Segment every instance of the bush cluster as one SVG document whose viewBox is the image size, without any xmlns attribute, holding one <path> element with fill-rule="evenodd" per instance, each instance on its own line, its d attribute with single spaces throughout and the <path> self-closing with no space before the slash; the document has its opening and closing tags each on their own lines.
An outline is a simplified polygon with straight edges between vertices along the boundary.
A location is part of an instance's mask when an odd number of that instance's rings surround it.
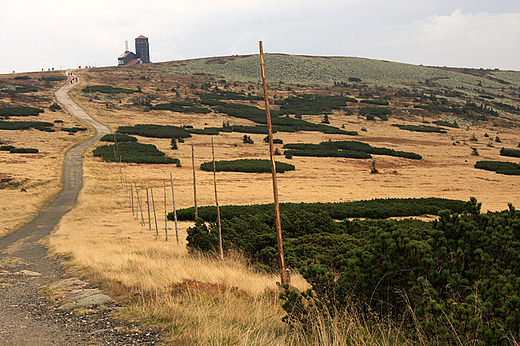
<svg viewBox="0 0 520 346">
<path fill-rule="evenodd" d="M 29 121 L 0 121 L 0 130 L 26 130 L 32 128 L 39 129 L 37 130 L 48 132 L 54 132 L 55 130 L 51 128 L 54 124 L 47 122 Z"/>
<path fill-rule="evenodd" d="M 363 158 L 371 158 L 370 154 L 391 156 L 408 158 L 411 159 L 422 159 L 421 155 L 415 153 L 400 151 L 396 151 L 392 149 L 376 147 L 373 147 L 366 143 L 355 141 L 326 141 L 318 144 L 298 143 L 291 143 L 285 144 L 283 148 L 288 149 L 289 153 L 295 156 L 308 156 L 325 157 L 330 154 L 330 157 L 340 157 Z M 357 155 L 351 152 L 357 152 L 367 154 L 365 155 L 361 154 Z"/>
<path fill-rule="evenodd" d="M 513 149 L 501 148 L 500 153 L 501 156 L 516 157 L 520 157 L 520 150 L 518 149 Z"/>
<path fill-rule="evenodd" d="M 362 116 L 366 116 L 368 121 L 369 120 L 374 120 L 376 116 L 377 117 L 384 121 L 388 120 L 388 115 L 392 114 L 391 113 L 391 110 L 387 108 L 381 107 L 361 107 L 359 111 Z"/>
<path fill-rule="evenodd" d="M 61 131 L 65 131 L 70 133 L 68 134 L 73 134 L 78 132 L 81 131 L 87 131 L 88 129 L 84 127 L 70 127 L 72 128 L 67 127 L 63 127 L 62 126 Z"/>
<path fill-rule="evenodd" d="M 169 110 L 174 112 L 189 113 L 193 113 L 206 114 L 212 111 L 207 108 L 201 107 L 189 102 L 168 102 L 170 103 L 159 104 L 151 107 L 151 109 L 156 110 Z"/>
<path fill-rule="evenodd" d="M 520 165 L 516 163 L 511 162 L 493 161 L 477 161 L 474 167 L 480 169 L 491 171 L 493 171 L 499 174 L 510 175 L 520 175 Z"/>
<path fill-rule="evenodd" d="M 107 85 L 94 85 L 92 86 L 88 86 L 82 89 L 82 92 L 87 93 L 99 92 L 102 93 L 111 93 L 109 94 L 118 93 L 122 93 L 131 94 L 137 92 L 136 90 L 122 88 L 114 87 Z"/>
<path fill-rule="evenodd" d="M 359 218 L 382 219 L 393 217 L 397 217 L 418 216 L 427 214 L 434 215 L 438 215 L 440 210 L 444 210 L 448 209 L 454 212 L 460 213 L 464 211 L 466 207 L 466 202 L 458 200 L 454 200 L 439 198 L 391 198 L 387 199 L 376 199 L 359 201 L 332 203 L 281 203 L 280 208 L 282 211 L 293 212 L 305 211 L 317 214 L 324 212 L 331 216 L 334 220 L 344 220 L 350 218 Z M 236 205 L 222 206 L 220 208 L 221 219 L 230 219 L 243 215 L 254 215 L 264 213 L 275 210 L 273 204 L 263 204 L 259 205 L 248 205 L 240 206 Z M 204 206 L 198 208 L 198 216 L 203 220 L 209 222 L 215 222 L 217 218 L 216 206 Z M 194 207 L 177 210 L 177 218 L 182 221 L 194 221 Z M 169 214 L 168 218 L 173 219 L 173 214 Z"/>
<path fill-rule="evenodd" d="M 101 137 L 100 141 L 107 142 L 115 142 L 119 143 L 126 142 L 137 142 L 137 138 L 135 137 L 124 134 L 116 133 L 112 133 L 114 134 L 108 134 Z"/>
<path fill-rule="evenodd" d="M 458 123 L 454 121 L 455 122 L 450 123 L 449 121 L 443 120 L 436 120 L 431 123 L 441 126 L 456 128 L 460 128 L 459 127 Z"/>
<path fill-rule="evenodd" d="M 399 227 L 390 223 L 370 229 L 370 236 L 361 247 L 352 247 L 336 257 L 334 262 L 342 265 L 339 271 L 327 264 L 313 264 L 299 270 L 312 285 L 312 289 L 302 294 L 284 295 L 286 302 L 287 320 L 297 323 L 307 323 L 307 306 L 316 304 L 329 311 L 342 311 L 350 300 L 358 301 L 358 307 L 368 315 L 376 311 L 383 318 L 394 318 L 411 331 L 418 331 L 443 345 L 506 345 L 520 337 L 520 268 L 517 264 L 520 260 L 520 214 L 511 204 L 508 211 L 480 213 L 481 205 L 472 197 L 468 210 L 460 215 L 444 211 L 440 213 L 440 219 L 421 231 Z"/>
<path fill-rule="evenodd" d="M 357 100 L 349 97 L 342 96 L 304 95 L 285 98 L 285 100 L 281 102 L 280 111 L 281 114 L 310 115 L 319 115 L 327 113 L 335 109 L 341 109 L 345 107 L 347 102 L 357 102 Z"/>
<path fill-rule="evenodd" d="M 123 134 L 144 136 L 144 137 L 167 138 L 187 138 L 192 136 L 186 129 L 180 127 L 168 125 L 142 124 L 132 126 L 122 126 L 118 128 L 117 132 Z"/>
<path fill-rule="evenodd" d="M 377 99 L 364 99 L 360 101 L 362 103 L 378 105 L 389 105 L 389 102 L 387 100 Z"/>
<path fill-rule="evenodd" d="M 448 133 L 445 129 L 437 127 L 425 125 L 406 125 L 392 124 L 392 126 L 395 126 L 402 130 L 405 130 L 415 132 L 438 133 Z"/>
<path fill-rule="evenodd" d="M 8 151 L 11 153 L 38 153 L 39 151 L 38 149 L 32 148 L 12 148 Z"/>
<path fill-rule="evenodd" d="M 292 118 L 287 116 L 281 117 L 279 112 L 273 110 L 271 113 L 272 117 L 271 122 L 276 131 L 290 132 L 301 131 L 316 131 L 328 134 L 338 134 L 357 135 L 357 132 L 353 131 L 347 131 L 331 126 L 323 124 L 316 124 L 299 119 Z M 254 106 L 238 104 L 229 104 L 225 103 L 214 108 L 220 113 L 224 113 L 230 116 L 250 120 L 256 123 L 263 124 L 267 124 L 267 118 L 264 110 Z"/>
<path fill-rule="evenodd" d="M 45 110 L 33 107 L 19 106 L 21 107 L 8 107 L 0 108 L 0 116 L 8 117 L 11 116 L 38 116 L 39 114 L 45 112 L 43 111 Z"/>
<path fill-rule="evenodd" d="M 115 162 L 119 161 L 127 163 L 160 164 L 177 164 L 181 161 L 175 158 L 165 157 L 164 153 L 157 149 L 156 145 L 148 144 L 143 144 L 136 142 L 121 142 L 115 148 L 115 145 L 106 145 L 100 146 L 93 151 L 93 155 L 96 157 L 100 157 L 107 162 Z"/>
<path fill-rule="evenodd" d="M 216 171 L 221 172 L 233 172 L 256 173 L 264 173 L 271 172 L 271 167 L 270 160 L 264 159 L 237 159 L 239 160 L 221 161 L 215 161 L 215 167 Z M 277 173 L 283 173 L 287 171 L 295 170 L 295 166 L 293 165 L 282 162 L 276 162 L 276 169 Z M 213 171 L 213 161 L 201 164 L 200 169 L 206 171 Z"/>
</svg>

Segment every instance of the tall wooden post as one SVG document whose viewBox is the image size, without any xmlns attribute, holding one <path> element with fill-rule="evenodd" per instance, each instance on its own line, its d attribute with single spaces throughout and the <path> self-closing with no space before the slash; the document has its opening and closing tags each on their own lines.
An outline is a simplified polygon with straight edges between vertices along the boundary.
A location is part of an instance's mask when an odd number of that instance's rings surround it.
<svg viewBox="0 0 520 346">
<path fill-rule="evenodd" d="M 156 232 L 157 237 L 159 235 L 158 228 L 156 212 L 155 205 L 154 201 L 153 188 L 150 188 L 150 191 L 152 200 L 152 204 L 154 216 Z"/>
<path fill-rule="evenodd" d="M 148 219 L 149 223 L 148 221 L 149 230 L 151 231 L 151 219 L 150 210 L 149 195 L 148 188 L 146 188 L 147 204 L 148 215 Z"/>
<path fill-rule="evenodd" d="M 170 173 L 171 185 L 172 192 L 173 206 L 174 217 L 176 236 L 177 244 L 179 244 L 179 238 L 178 225 L 176 209 L 175 197 L 174 193 L 173 178 L 172 173 Z"/>
<path fill-rule="evenodd" d="M 271 117 L 267 92 L 267 86 L 265 70 L 265 66 L 262 41 L 259 41 L 261 64 L 261 69 L 263 85 L 265 104 L 268 129 L 269 144 L 271 167 L 273 186 L 273 190 L 275 210 L 276 224 L 278 243 L 279 256 L 280 264 L 281 284 L 287 283 L 285 271 L 285 263 L 284 259 L 282 238 L 281 223 L 277 183 L 276 168 L 274 157 L 274 149 L 272 128 Z"/>
<path fill-rule="evenodd" d="M 142 207 L 141 204 L 139 194 L 139 189 L 138 191 L 137 186 L 135 182 L 135 187 L 136 191 L 138 206 L 138 214 L 140 210 L 141 220 L 140 222 L 143 227 L 145 224 Z M 139 219 L 139 213 L 137 216 L 137 219 Z"/>
<path fill-rule="evenodd" d="M 212 149 L 213 168 L 214 182 L 214 186 L 215 198 L 217 213 L 218 226 L 219 236 L 219 245 L 221 258 L 222 260 L 224 259 L 223 248 L 222 239 L 221 224 L 220 213 L 217 195 L 216 173 L 216 167 L 214 151 L 214 147 L 213 138 L 211 139 Z"/>
<path fill-rule="evenodd" d="M 165 182 L 163 182 L 164 196 L 164 201 L 165 219 L 165 241 L 168 241 L 168 234 L 167 217 L 167 209 L 166 192 L 166 187 Z"/>
<path fill-rule="evenodd" d="M 195 217 L 195 221 L 198 217 L 197 196 L 196 193 L 196 179 L 195 170 L 194 151 L 194 146 L 192 142 L 191 146 L 192 152 L 192 160 L 193 178 L 193 183 L 194 199 Z"/>
<path fill-rule="evenodd" d="M 134 203 L 134 199 L 133 186 L 134 185 L 130 184 L 131 201 L 131 205 L 133 216 L 134 214 L 134 218 L 135 218 Z"/>
</svg>

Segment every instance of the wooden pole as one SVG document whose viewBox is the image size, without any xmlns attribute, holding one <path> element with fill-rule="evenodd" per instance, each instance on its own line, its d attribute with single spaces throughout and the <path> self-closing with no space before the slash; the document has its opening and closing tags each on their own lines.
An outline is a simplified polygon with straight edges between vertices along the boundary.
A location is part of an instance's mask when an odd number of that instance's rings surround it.
<svg viewBox="0 0 520 346">
<path fill-rule="evenodd" d="M 133 195 L 134 196 L 133 190 L 133 186 L 134 185 L 130 184 L 131 201 L 131 204 L 132 212 L 134 216 L 135 219 L 134 203 Z"/>
<path fill-rule="evenodd" d="M 213 138 L 211 139 L 212 149 L 213 166 L 214 184 L 215 199 L 217 211 L 218 228 L 219 234 L 219 246 L 220 250 L 221 260 L 224 260 L 222 237 L 221 224 L 220 213 L 217 194 L 216 172 L 215 156 L 214 153 L 214 147 Z"/>
<path fill-rule="evenodd" d="M 176 236 L 177 244 L 179 244 L 179 239 L 178 224 L 176 210 L 175 196 L 174 193 L 173 178 L 172 173 L 170 173 L 171 185 L 172 192 L 173 206 L 174 217 Z"/>
<path fill-rule="evenodd" d="M 158 228 L 156 212 L 155 205 L 154 201 L 153 188 L 150 188 L 151 196 L 152 200 L 152 204 L 154 216 L 156 232 L 157 237 L 159 235 Z"/>
<path fill-rule="evenodd" d="M 267 92 L 267 86 L 265 70 L 265 66 L 262 41 L 259 41 L 261 64 L 261 70 L 263 85 L 265 103 L 267 122 L 268 128 L 269 146 L 272 176 L 276 223 L 280 264 L 281 284 L 286 284 L 285 264 L 283 250 L 282 235 L 280 213 L 278 194 L 277 178 L 276 173 L 276 166 L 274 158 L 274 149 L 272 128 L 271 117 Z"/>
<path fill-rule="evenodd" d="M 142 207 L 140 200 L 139 194 L 139 190 L 137 189 L 137 185 L 135 184 L 137 198 L 138 204 L 138 214 L 140 210 L 141 220 L 140 222 L 143 227 L 145 224 Z M 139 219 L 139 213 L 137 216 L 137 219 Z"/>
<path fill-rule="evenodd" d="M 149 197 L 148 188 L 146 188 L 147 202 L 148 218 L 149 223 L 148 221 L 149 230 L 151 231 L 151 221 L 150 208 Z"/>
<path fill-rule="evenodd" d="M 192 152 L 192 159 L 193 177 L 193 182 L 194 200 L 195 216 L 195 220 L 198 219 L 198 209 L 197 204 L 196 185 L 195 167 L 194 152 L 194 146 L 192 142 L 191 146 Z"/>
<path fill-rule="evenodd" d="M 165 182 L 163 182 L 164 196 L 164 201 L 165 219 L 165 241 L 168 241 L 168 234 L 167 217 L 167 209 L 166 192 L 166 187 Z"/>
</svg>

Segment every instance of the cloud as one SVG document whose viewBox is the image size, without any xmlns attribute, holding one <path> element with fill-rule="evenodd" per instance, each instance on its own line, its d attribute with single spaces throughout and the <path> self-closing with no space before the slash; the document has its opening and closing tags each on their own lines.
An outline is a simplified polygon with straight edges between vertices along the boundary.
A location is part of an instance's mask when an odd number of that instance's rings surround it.
<svg viewBox="0 0 520 346">
<path fill-rule="evenodd" d="M 394 31 L 390 34 L 385 36 L 385 42 L 377 42 L 366 48 L 377 52 L 377 57 L 384 58 L 385 51 L 390 52 L 385 58 L 420 64 L 458 66 L 461 67 L 475 67 L 511 69 L 520 69 L 517 57 L 520 53 L 518 42 L 520 38 L 520 13 L 496 13 L 480 12 L 475 14 L 465 13 L 460 10 L 455 10 L 449 15 L 432 15 Z"/>
</svg>

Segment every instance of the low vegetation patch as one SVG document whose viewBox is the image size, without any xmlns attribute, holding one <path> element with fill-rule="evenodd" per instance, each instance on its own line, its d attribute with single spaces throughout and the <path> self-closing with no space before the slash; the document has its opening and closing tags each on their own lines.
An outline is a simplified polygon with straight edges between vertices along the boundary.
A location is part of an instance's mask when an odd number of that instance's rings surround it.
<svg viewBox="0 0 520 346">
<path fill-rule="evenodd" d="M 477 161 L 475 164 L 475 168 L 491 171 L 493 171 L 499 174 L 510 175 L 520 175 L 520 165 L 516 163 L 511 162 L 493 161 Z"/>
<path fill-rule="evenodd" d="M 454 128 L 459 128 L 459 127 L 458 123 L 454 121 L 455 122 L 451 122 L 444 120 L 436 120 L 431 123 L 441 126 L 442 126 Z"/>
<path fill-rule="evenodd" d="M 116 93 L 122 93 L 131 94 L 137 92 L 137 90 L 128 89 L 109 86 L 110 85 L 95 85 L 91 86 L 88 86 L 82 89 L 83 92 L 88 93 L 94 93 L 96 92 L 113 94 Z"/>
<path fill-rule="evenodd" d="M 0 130 L 26 130 L 32 128 L 39 129 L 37 130 L 48 132 L 54 132 L 55 130 L 51 128 L 54 124 L 49 122 L 25 121 L 0 121 Z"/>
<path fill-rule="evenodd" d="M 304 95 L 285 98 L 285 100 L 281 102 L 280 111 L 281 114 L 310 115 L 319 115 L 324 114 L 336 109 L 341 109 L 345 107 L 347 102 L 357 102 L 357 100 L 349 97 L 342 96 Z"/>
<path fill-rule="evenodd" d="M 216 171 L 221 172 L 233 172 L 256 173 L 266 173 L 271 172 L 271 167 L 270 160 L 264 159 L 237 159 L 239 160 L 223 161 L 215 161 L 215 167 Z M 291 164 L 283 163 L 285 162 L 276 162 L 276 169 L 277 173 L 283 173 L 287 171 L 295 170 L 295 166 Z M 213 162 L 206 162 L 200 165 L 201 170 L 208 171 L 213 171 Z"/>
<path fill-rule="evenodd" d="M 166 138 L 187 138 L 192 136 L 186 129 L 180 127 L 168 125 L 142 124 L 132 126 L 122 126 L 118 128 L 117 132 L 123 134 L 145 136 L 143 137 Z"/>
<path fill-rule="evenodd" d="M 33 107 L 19 106 L 21 107 L 8 107 L 0 108 L 0 116 L 8 117 L 13 116 L 38 116 L 39 114 L 45 112 L 43 111 L 45 110 Z"/>
<path fill-rule="evenodd" d="M 193 113 L 206 114 L 212 112 L 208 108 L 200 107 L 188 102 L 168 102 L 170 103 L 159 104 L 151 107 L 151 109 L 156 110 L 169 110 L 174 112 L 189 113 Z"/>
<path fill-rule="evenodd" d="M 432 215 L 438 215 L 440 210 L 450 210 L 454 212 L 460 213 L 466 210 L 466 202 L 458 200 L 445 199 L 441 198 L 391 198 L 389 199 L 376 199 L 360 201 L 329 203 L 281 203 L 280 210 L 285 211 L 298 212 L 303 211 L 310 212 L 315 214 L 326 213 L 336 220 L 343 220 L 351 218 L 360 218 L 383 219 L 394 217 L 419 216 L 427 214 Z M 255 215 L 270 212 L 274 212 L 274 204 L 262 204 L 260 205 L 251 205 L 239 206 L 233 205 L 220 207 L 221 218 L 230 219 L 243 215 Z M 217 218 L 216 206 L 204 206 L 198 208 L 198 216 L 203 220 L 209 222 L 214 222 Z M 194 221 L 194 207 L 177 210 L 178 219 L 182 221 Z M 173 220 L 173 212 L 168 216 Z"/>
<path fill-rule="evenodd" d="M 361 116 L 366 116 L 367 120 L 375 120 L 375 117 L 377 117 L 384 121 L 388 120 L 388 116 L 392 113 L 390 109 L 382 107 L 363 107 L 359 109 Z"/>
<path fill-rule="evenodd" d="M 61 131 L 65 131 L 69 133 L 69 134 L 73 134 L 79 132 L 87 131 L 88 129 L 84 127 L 70 127 L 72 128 L 67 127 L 63 127 L 62 126 Z"/>
<path fill-rule="evenodd" d="M 520 157 L 520 150 L 518 149 L 513 149 L 501 148 L 500 153 L 501 156 L 516 157 Z"/>
<path fill-rule="evenodd" d="M 364 158 L 371 158 L 370 154 L 391 156 L 408 158 L 411 159 L 422 159 L 421 155 L 414 153 L 401 151 L 385 148 L 373 147 L 366 143 L 355 141 L 326 141 L 318 144 L 300 143 L 293 143 L 285 144 L 284 147 L 289 154 L 296 156 L 312 156 L 323 157 L 326 155 L 332 155 L 329 157 L 341 157 Z M 367 155 L 361 155 L 357 156 L 351 153 L 354 152 L 364 153 Z M 345 151 L 347 156 L 341 156 Z"/>
<path fill-rule="evenodd" d="M 425 125 L 406 125 L 392 124 L 392 126 L 395 126 L 402 130 L 405 130 L 415 132 L 436 133 L 448 133 L 445 129 L 437 127 Z"/>
<path fill-rule="evenodd" d="M 10 153 L 38 153 L 39 151 L 38 149 L 32 148 L 14 148 L 14 147 L 9 150 Z"/>
<path fill-rule="evenodd" d="M 165 157 L 165 153 L 161 152 L 155 145 L 149 144 L 143 144 L 136 142 L 123 142 L 117 145 L 104 145 L 97 148 L 92 152 L 95 157 L 100 157 L 107 162 L 115 162 L 119 161 L 127 163 L 152 164 L 177 164 L 181 161 L 175 158 Z"/>
<path fill-rule="evenodd" d="M 137 138 L 129 135 L 117 133 L 112 133 L 114 134 L 108 134 L 101 137 L 100 141 L 109 142 L 115 142 L 119 143 L 124 142 L 137 142 Z"/>
</svg>

